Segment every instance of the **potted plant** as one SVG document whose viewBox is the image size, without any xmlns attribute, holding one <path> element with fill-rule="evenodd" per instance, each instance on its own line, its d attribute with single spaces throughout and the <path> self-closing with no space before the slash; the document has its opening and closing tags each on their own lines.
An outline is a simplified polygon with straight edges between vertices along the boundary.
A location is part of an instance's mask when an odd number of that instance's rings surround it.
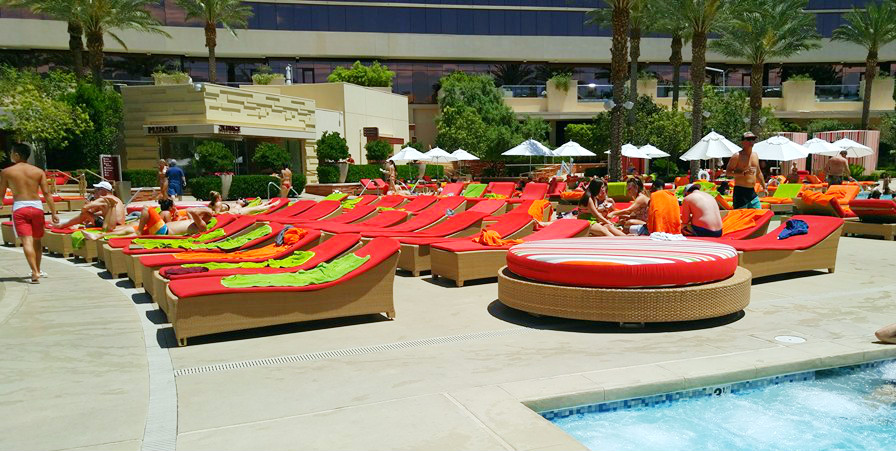
<svg viewBox="0 0 896 451">
<path fill-rule="evenodd" d="M 188 73 L 177 70 L 165 70 L 158 67 L 152 74 L 155 85 L 172 85 L 191 84 L 192 80 Z"/>
<path fill-rule="evenodd" d="M 386 141 L 382 140 L 369 141 L 365 146 L 366 156 L 369 163 L 380 164 L 388 158 L 392 152 L 392 145 Z"/>
<path fill-rule="evenodd" d="M 196 164 L 200 172 L 217 175 L 221 178 L 222 190 L 221 194 L 223 199 L 227 199 L 232 182 L 233 174 L 233 169 L 235 158 L 230 150 L 224 143 L 217 141 L 206 141 L 197 146 L 195 151 L 196 155 Z"/>
<path fill-rule="evenodd" d="M 320 166 L 337 166 L 339 173 L 338 183 L 344 183 L 347 176 L 348 165 L 355 163 L 349 153 L 349 149 L 346 140 L 337 132 L 325 132 L 316 143 L 316 148 L 318 160 Z"/>
<path fill-rule="evenodd" d="M 285 84 L 285 78 L 283 74 L 274 73 L 270 67 L 266 65 L 262 65 L 257 68 L 257 70 L 252 76 L 253 84 L 258 85 L 281 85 Z"/>
</svg>

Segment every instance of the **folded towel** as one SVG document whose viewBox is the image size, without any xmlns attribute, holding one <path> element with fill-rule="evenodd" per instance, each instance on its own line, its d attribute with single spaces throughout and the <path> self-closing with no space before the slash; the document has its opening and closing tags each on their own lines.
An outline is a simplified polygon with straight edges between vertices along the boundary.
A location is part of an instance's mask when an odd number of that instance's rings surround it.
<svg viewBox="0 0 896 451">
<path fill-rule="evenodd" d="M 765 210 L 761 209 L 740 209 L 736 210 L 731 210 L 722 220 L 722 231 L 723 236 L 736 232 L 754 227 L 755 227 L 759 219 L 765 214 Z"/>
<path fill-rule="evenodd" d="M 223 286 L 231 288 L 254 287 L 296 287 L 319 284 L 335 281 L 358 268 L 371 258 L 369 256 L 359 257 L 352 252 L 329 263 L 323 263 L 309 270 L 289 273 L 233 275 L 225 277 L 220 281 Z"/>
<path fill-rule="evenodd" d="M 779 233 L 778 238 L 780 240 L 788 238 L 792 236 L 808 234 L 808 225 L 805 221 L 797 219 L 789 219 L 785 224 L 785 228 Z"/>
<path fill-rule="evenodd" d="M 681 213 L 679 204 L 676 196 L 672 193 L 668 191 L 658 191 L 651 194 L 648 212 L 648 230 L 652 232 L 663 232 L 669 234 L 680 234 L 681 230 Z"/>
</svg>

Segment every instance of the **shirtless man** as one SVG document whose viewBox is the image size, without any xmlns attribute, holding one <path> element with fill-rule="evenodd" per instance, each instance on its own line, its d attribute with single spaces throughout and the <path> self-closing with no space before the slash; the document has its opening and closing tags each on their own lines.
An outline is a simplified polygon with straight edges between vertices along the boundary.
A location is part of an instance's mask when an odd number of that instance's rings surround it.
<svg viewBox="0 0 896 451">
<path fill-rule="evenodd" d="M 284 198 L 288 197 L 289 191 L 292 186 L 292 173 L 289 167 L 285 166 L 280 170 L 279 174 L 275 173 L 271 175 L 280 179 L 280 197 Z"/>
<path fill-rule="evenodd" d="M 700 190 L 698 185 L 692 184 L 686 187 L 684 191 L 684 198 L 682 202 L 681 215 L 682 231 L 684 235 L 689 236 L 712 237 L 722 237 L 722 221 L 717 201 L 710 195 Z"/>
<path fill-rule="evenodd" d="M 38 190 L 40 190 L 47 202 L 51 213 L 52 224 L 58 224 L 57 211 L 48 187 L 46 176 L 44 171 L 26 162 L 31 153 L 30 147 L 24 144 L 18 143 L 13 145 L 9 157 L 14 164 L 0 172 L 0 193 L 5 193 L 8 188 L 12 190 L 14 202 L 12 218 L 16 235 L 21 239 L 25 256 L 31 270 L 30 283 L 38 284 L 40 277 L 45 275 L 40 268 L 42 253 L 41 239 L 44 233 L 45 221 L 42 203 Z"/>
<path fill-rule="evenodd" d="M 826 180 L 829 186 L 842 184 L 844 180 L 850 178 L 849 164 L 847 158 L 846 160 L 847 150 L 842 150 L 839 155 L 831 157 L 826 164 L 825 167 Z"/>
<path fill-rule="evenodd" d="M 120 226 L 125 225 L 126 210 L 123 203 L 112 192 L 112 187 L 109 182 L 103 181 L 94 185 L 94 193 L 95 199 L 83 206 L 79 215 L 64 223 L 57 226 L 60 228 L 68 228 L 79 225 L 90 227 L 102 227 L 105 232 L 111 232 Z"/>
<path fill-rule="evenodd" d="M 755 135 L 749 131 L 743 134 L 742 145 L 742 151 L 734 154 L 730 159 L 726 171 L 726 176 L 734 178 L 733 201 L 733 209 L 760 209 L 761 205 L 755 189 L 756 182 L 762 183 L 762 190 L 766 191 L 765 181 L 759 165 L 758 155 L 752 153 L 752 147 L 756 139 Z"/>
<path fill-rule="evenodd" d="M 166 174 L 168 169 L 168 165 L 166 159 L 160 159 L 158 163 L 157 181 L 160 188 L 163 199 L 168 197 L 168 180 Z"/>
</svg>

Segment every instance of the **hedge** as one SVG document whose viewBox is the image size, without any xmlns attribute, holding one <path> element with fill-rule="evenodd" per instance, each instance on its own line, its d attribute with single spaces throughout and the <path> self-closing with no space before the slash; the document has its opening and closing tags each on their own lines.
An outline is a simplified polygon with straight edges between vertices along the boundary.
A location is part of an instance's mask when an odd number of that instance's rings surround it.
<svg viewBox="0 0 896 451">
<path fill-rule="evenodd" d="M 211 200 L 209 193 L 211 191 L 216 191 L 220 193 L 222 189 L 222 186 L 220 177 L 214 176 L 206 176 L 202 177 L 198 177 L 188 180 L 188 186 L 193 196 L 200 200 L 207 201 Z"/>
<path fill-rule="evenodd" d="M 349 165 L 346 179 L 346 183 L 358 183 L 362 178 L 369 179 L 384 178 L 385 174 L 380 170 L 382 166 L 373 164 L 366 165 Z M 319 183 L 338 183 L 338 178 L 339 174 L 338 167 L 334 165 L 319 165 L 317 170 L 318 174 Z M 417 170 L 416 166 L 398 165 L 396 168 L 399 179 L 416 179 L 417 174 Z M 440 165 L 426 165 L 425 175 L 435 178 L 442 178 L 444 175 L 444 167 Z"/>
<path fill-rule="evenodd" d="M 259 175 L 242 175 L 233 177 L 227 200 L 251 197 L 260 197 L 265 198 L 268 194 L 268 182 L 273 182 L 279 186 L 278 179 L 269 176 Z M 192 178 L 188 182 L 192 195 L 200 200 L 210 200 L 209 191 L 222 192 L 222 186 L 220 177 L 214 176 Z M 294 189 L 301 195 L 306 184 L 306 177 L 302 174 L 293 174 L 292 180 Z M 270 195 L 276 197 L 280 191 L 270 187 Z"/>
<path fill-rule="evenodd" d="M 400 165 L 402 166 L 397 166 L 397 173 L 399 178 L 408 180 L 417 178 L 418 169 L 414 166 Z M 435 179 L 444 177 L 444 167 L 440 165 L 434 164 L 433 165 L 427 164 L 424 175 Z"/>
<path fill-rule="evenodd" d="M 131 182 L 131 188 L 142 187 L 158 187 L 157 170 L 149 169 L 130 169 L 122 171 L 122 176 L 125 181 Z"/>
<path fill-rule="evenodd" d="M 337 166 L 333 165 L 318 165 L 317 171 L 319 183 L 337 183 L 339 176 L 339 170 Z"/>
</svg>

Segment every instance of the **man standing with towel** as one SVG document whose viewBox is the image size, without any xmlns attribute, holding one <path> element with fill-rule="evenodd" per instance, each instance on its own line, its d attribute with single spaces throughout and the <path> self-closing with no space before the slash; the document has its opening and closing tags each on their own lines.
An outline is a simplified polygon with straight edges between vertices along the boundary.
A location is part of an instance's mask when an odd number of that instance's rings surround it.
<svg viewBox="0 0 896 451">
<path fill-rule="evenodd" d="M 38 190 L 42 192 L 49 206 L 53 225 L 59 223 L 54 202 L 48 187 L 46 176 L 44 171 L 26 162 L 31 153 L 30 147 L 24 144 L 18 143 L 13 145 L 9 157 L 14 164 L 0 172 L 0 192 L 5 193 L 8 187 L 12 191 L 14 200 L 12 217 L 16 234 L 21 240 L 26 259 L 31 269 L 30 283 L 37 284 L 43 274 L 40 269 L 42 250 L 41 239 L 44 233 L 45 223 L 43 207 Z"/>
</svg>

